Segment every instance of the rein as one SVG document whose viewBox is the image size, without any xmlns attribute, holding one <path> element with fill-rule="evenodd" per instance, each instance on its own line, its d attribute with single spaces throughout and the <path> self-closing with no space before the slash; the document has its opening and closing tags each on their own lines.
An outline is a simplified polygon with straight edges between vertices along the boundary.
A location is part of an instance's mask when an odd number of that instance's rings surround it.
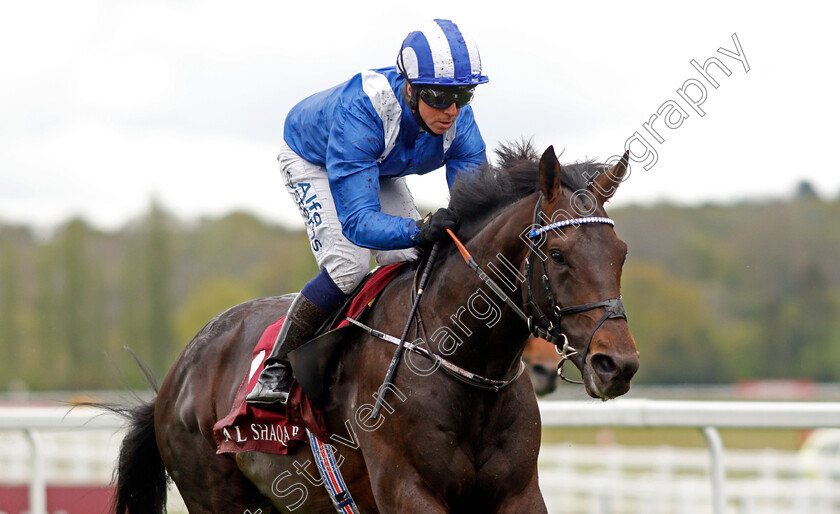
<svg viewBox="0 0 840 514">
<path fill-rule="evenodd" d="M 397 349 L 391 361 L 382 385 L 379 390 L 375 405 L 370 418 L 375 421 L 378 417 L 384 402 L 383 398 L 387 391 L 389 385 L 392 385 L 394 375 L 399 364 L 405 344 L 407 336 L 413 320 L 418 309 L 420 300 L 441 246 L 441 241 L 437 241 L 433 246 L 426 263 L 411 310 L 402 335 L 397 344 Z"/>
</svg>

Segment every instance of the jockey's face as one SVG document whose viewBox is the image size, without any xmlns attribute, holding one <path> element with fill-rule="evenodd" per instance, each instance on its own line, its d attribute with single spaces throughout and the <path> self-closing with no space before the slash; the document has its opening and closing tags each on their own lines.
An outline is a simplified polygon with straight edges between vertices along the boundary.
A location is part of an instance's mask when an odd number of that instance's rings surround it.
<svg viewBox="0 0 840 514">
<path fill-rule="evenodd" d="M 417 106 L 420 116 L 429 128 L 436 134 L 440 135 L 445 133 L 452 125 L 459 114 L 460 110 L 454 102 L 446 108 L 436 108 L 429 105 L 422 100 L 418 99 Z M 411 94 L 411 89 L 409 85 L 408 93 Z"/>
</svg>

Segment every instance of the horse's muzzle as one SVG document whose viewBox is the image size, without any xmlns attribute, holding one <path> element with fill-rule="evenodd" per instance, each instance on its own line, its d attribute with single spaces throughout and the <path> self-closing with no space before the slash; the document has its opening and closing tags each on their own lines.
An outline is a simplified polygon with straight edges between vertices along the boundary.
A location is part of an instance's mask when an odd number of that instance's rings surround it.
<svg viewBox="0 0 840 514">
<path fill-rule="evenodd" d="M 540 363 L 530 365 L 528 369 L 530 378 L 536 394 L 539 396 L 543 396 L 551 393 L 555 391 L 557 386 L 557 378 L 556 367 L 547 367 Z"/>
<path fill-rule="evenodd" d="M 597 351 L 590 354 L 585 364 L 584 383 L 589 396 L 605 400 L 614 398 L 624 394 L 630 389 L 630 381 L 639 368 L 639 359 L 634 345 L 630 345 L 634 350 L 630 352 L 605 352 Z"/>
</svg>

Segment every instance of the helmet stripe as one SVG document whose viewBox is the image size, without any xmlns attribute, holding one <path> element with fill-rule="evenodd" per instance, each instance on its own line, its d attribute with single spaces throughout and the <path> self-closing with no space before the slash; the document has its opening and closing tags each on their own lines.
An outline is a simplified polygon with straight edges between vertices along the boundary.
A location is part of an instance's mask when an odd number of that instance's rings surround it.
<svg viewBox="0 0 840 514">
<path fill-rule="evenodd" d="M 419 75 L 419 68 L 418 59 L 416 54 L 414 48 L 409 46 L 403 48 L 398 60 L 398 68 L 409 80 L 417 78 Z"/>
<path fill-rule="evenodd" d="M 471 71 L 470 75 L 481 75 L 482 70 L 481 63 L 480 55 L 476 44 L 474 40 L 470 37 L 464 35 L 464 39 L 469 55 L 469 59 Z"/>
<path fill-rule="evenodd" d="M 427 41 L 429 46 L 434 67 L 434 77 L 442 77 L 453 78 L 455 77 L 453 61 L 452 55 L 447 37 L 443 30 L 438 23 L 432 22 L 426 27 L 422 31 Z"/>
<path fill-rule="evenodd" d="M 441 28 L 447 39 L 448 44 L 453 62 L 453 77 L 465 77 L 472 74 L 470 57 L 468 48 L 465 42 L 465 38 L 455 24 L 448 20 L 435 20 Z"/>
<path fill-rule="evenodd" d="M 426 77 L 434 76 L 434 64 L 431 59 L 432 55 L 427 38 L 422 31 L 412 32 L 411 46 L 405 48 L 403 52 L 404 62 L 407 71 L 413 71 L 409 66 L 411 65 L 409 56 L 405 52 L 409 50 L 414 53 L 414 61 L 416 65 L 415 69 L 417 74 L 413 76 L 409 72 L 409 78 Z"/>
<path fill-rule="evenodd" d="M 472 86 L 488 82 L 488 78 L 482 74 L 482 65 L 477 45 L 472 38 L 461 32 L 457 25 L 449 20 L 437 19 L 423 25 L 422 29 L 411 32 L 404 41 L 397 59 L 397 68 L 405 77 L 417 85 Z"/>
</svg>

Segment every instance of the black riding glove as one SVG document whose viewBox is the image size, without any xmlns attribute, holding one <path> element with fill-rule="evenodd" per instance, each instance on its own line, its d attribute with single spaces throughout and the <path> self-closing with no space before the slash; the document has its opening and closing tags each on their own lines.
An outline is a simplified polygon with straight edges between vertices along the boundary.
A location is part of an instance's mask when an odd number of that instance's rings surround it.
<svg viewBox="0 0 840 514">
<path fill-rule="evenodd" d="M 447 238 L 447 228 L 457 232 L 459 224 L 459 219 L 455 211 L 447 208 L 441 208 L 433 214 L 429 212 L 423 220 L 417 220 L 417 224 L 421 231 L 416 235 L 416 239 L 420 245 L 431 245 L 436 241 Z"/>
</svg>

